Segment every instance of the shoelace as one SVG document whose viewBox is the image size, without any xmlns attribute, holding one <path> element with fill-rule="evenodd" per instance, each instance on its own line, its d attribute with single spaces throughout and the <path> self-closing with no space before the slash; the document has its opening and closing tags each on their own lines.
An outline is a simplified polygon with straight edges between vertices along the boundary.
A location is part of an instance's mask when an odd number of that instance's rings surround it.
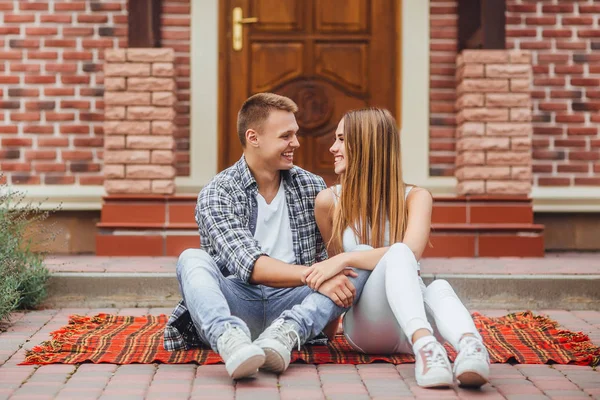
<svg viewBox="0 0 600 400">
<path fill-rule="evenodd" d="M 298 352 L 301 348 L 299 334 L 293 328 L 284 325 L 285 321 L 283 319 L 279 319 L 273 323 L 270 328 L 274 334 L 279 335 L 287 341 L 286 345 L 291 349 L 294 348 L 294 338 L 297 345 Z"/>
<path fill-rule="evenodd" d="M 425 352 L 425 362 L 428 368 L 436 367 L 440 367 L 447 368 L 447 360 L 446 355 L 441 346 L 433 343 L 428 345 L 424 348 Z"/>
<path fill-rule="evenodd" d="M 462 353 L 469 357 L 474 357 L 482 359 L 487 359 L 487 353 L 483 347 L 483 344 L 478 340 L 474 338 L 465 337 L 460 344 L 461 345 L 460 349 Z"/>
</svg>

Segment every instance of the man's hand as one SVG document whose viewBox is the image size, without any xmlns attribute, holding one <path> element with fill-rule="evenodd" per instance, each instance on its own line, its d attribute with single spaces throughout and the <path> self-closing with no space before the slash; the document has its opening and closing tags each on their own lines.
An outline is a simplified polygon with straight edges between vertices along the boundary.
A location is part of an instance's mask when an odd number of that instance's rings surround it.
<svg viewBox="0 0 600 400">
<path fill-rule="evenodd" d="M 337 275 L 321 284 L 318 290 L 320 293 L 330 298 L 338 307 L 348 308 L 352 306 L 356 293 L 356 289 L 348 277 L 356 277 L 359 275 L 351 269 L 346 269 Z"/>
<path fill-rule="evenodd" d="M 304 280 L 305 284 L 314 290 L 319 290 L 320 286 L 325 282 L 337 275 L 345 269 L 346 269 L 348 264 L 346 254 L 342 253 L 326 260 L 315 264 L 308 268 L 304 273 Z"/>
</svg>

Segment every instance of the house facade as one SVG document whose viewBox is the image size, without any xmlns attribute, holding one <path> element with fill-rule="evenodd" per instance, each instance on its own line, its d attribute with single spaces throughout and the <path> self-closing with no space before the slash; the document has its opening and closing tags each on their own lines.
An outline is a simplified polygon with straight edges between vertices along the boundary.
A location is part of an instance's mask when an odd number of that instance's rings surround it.
<svg viewBox="0 0 600 400">
<path fill-rule="evenodd" d="M 1 77 L 0 166 L 4 182 L 51 209 L 61 203 L 61 210 L 53 217 L 63 233 L 54 251 L 75 253 L 172 255 L 198 242 L 193 219 L 194 196 L 216 173 L 241 155 L 232 122 L 242 100 L 254 92 L 270 90 L 291 96 L 300 104 L 299 124 L 306 133 L 298 163 L 333 181 L 326 152 L 334 126 L 346 109 L 372 105 L 389 107 L 401 124 L 405 181 L 428 188 L 436 198 L 433 255 L 537 255 L 545 249 L 596 249 L 600 206 L 600 55 L 599 4 L 591 0 L 574 2 L 507 0 L 504 15 L 505 49 L 471 49 L 459 44 L 459 1 L 387 0 L 272 1 L 164 0 L 130 14 L 134 1 L 15 1 L 0 2 L 2 25 Z M 131 46 L 150 24 L 158 35 L 153 46 Z M 160 4 L 159 23 L 140 15 Z M 502 253 L 502 247 L 524 248 L 523 253 Z M 146 20 L 141 24 L 132 24 L 132 15 Z"/>
</svg>

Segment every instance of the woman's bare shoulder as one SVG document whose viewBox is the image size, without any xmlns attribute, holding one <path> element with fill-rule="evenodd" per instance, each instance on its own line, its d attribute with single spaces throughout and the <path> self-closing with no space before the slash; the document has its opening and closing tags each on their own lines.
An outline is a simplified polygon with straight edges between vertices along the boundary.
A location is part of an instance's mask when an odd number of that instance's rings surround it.
<svg viewBox="0 0 600 400">
<path fill-rule="evenodd" d="M 426 202 L 431 203 L 433 199 L 431 193 L 426 189 L 416 186 L 412 186 L 408 194 L 407 199 L 407 203 L 411 203 L 415 201 L 420 203 L 425 201 Z"/>
<path fill-rule="evenodd" d="M 335 204 L 335 196 L 337 195 L 332 187 L 328 187 L 328 188 L 321 190 L 318 194 L 315 200 L 315 208 L 321 210 L 328 210 L 332 208 Z"/>
</svg>

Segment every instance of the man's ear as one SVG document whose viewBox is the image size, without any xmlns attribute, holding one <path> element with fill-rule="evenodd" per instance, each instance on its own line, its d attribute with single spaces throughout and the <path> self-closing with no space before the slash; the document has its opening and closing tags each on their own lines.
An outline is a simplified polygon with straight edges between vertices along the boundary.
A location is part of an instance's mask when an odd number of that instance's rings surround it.
<svg viewBox="0 0 600 400">
<path fill-rule="evenodd" d="M 247 145 L 254 146 L 252 147 L 257 147 L 258 145 L 258 134 L 255 130 L 251 129 L 248 129 L 245 134 L 246 140 Z"/>
</svg>

